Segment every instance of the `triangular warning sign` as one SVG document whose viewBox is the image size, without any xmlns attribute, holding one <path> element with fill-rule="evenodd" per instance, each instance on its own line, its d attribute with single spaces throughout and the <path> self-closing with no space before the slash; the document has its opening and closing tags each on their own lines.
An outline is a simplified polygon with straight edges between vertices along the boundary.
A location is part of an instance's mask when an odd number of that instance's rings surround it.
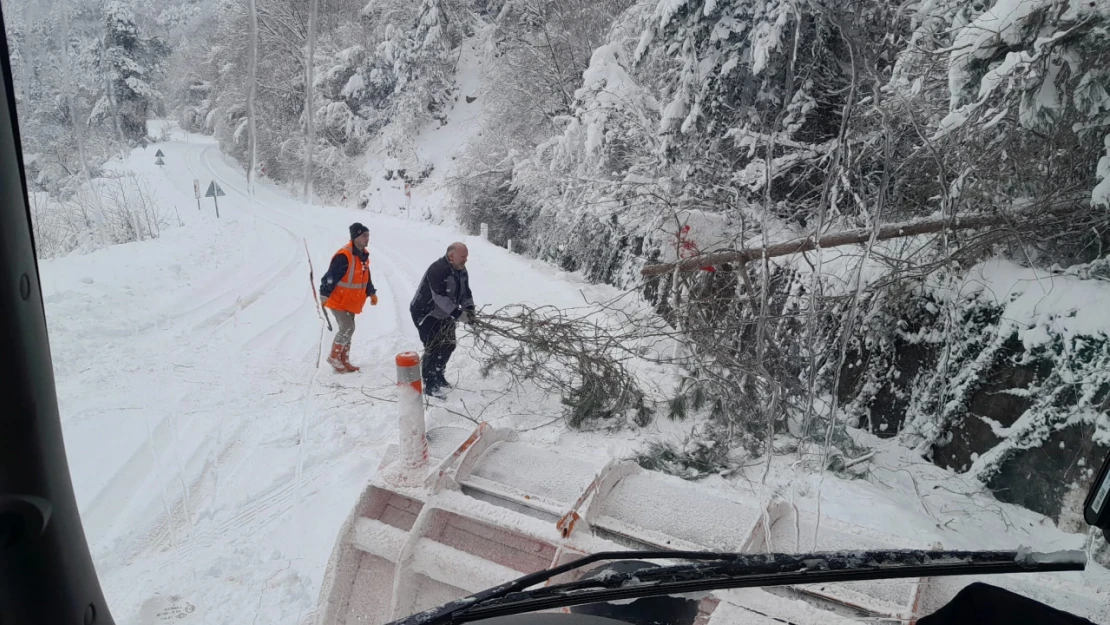
<svg viewBox="0 0 1110 625">
<path fill-rule="evenodd" d="M 164 164 L 163 158 L 159 157 L 156 160 L 156 165 L 163 166 Z"/>
<path fill-rule="evenodd" d="M 161 150 L 159 148 L 156 153 L 156 157 L 163 157 L 165 156 Z"/>
<path fill-rule="evenodd" d="M 213 197 L 224 196 L 225 194 L 219 186 L 215 181 L 212 181 L 205 194 L 205 197 Z"/>
</svg>

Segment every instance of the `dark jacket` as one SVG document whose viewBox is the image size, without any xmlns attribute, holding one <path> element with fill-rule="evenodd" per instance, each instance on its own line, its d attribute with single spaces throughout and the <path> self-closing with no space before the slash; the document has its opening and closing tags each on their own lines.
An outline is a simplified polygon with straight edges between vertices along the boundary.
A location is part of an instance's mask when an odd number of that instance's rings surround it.
<svg viewBox="0 0 1110 625">
<path fill-rule="evenodd" d="M 319 293 L 322 298 L 326 298 L 330 296 L 336 284 L 340 283 L 348 270 L 348 264 L 347 257 L 341 253 L 337 253 L 332 259 L 328 270 L 322 278 L 320 286 Z M 352 251 L 364 262 L 368 262 L 369 256 L 367 249 L 360 252 L 352 244 Z M 376 294 L 376 290 L 371 280 L 367 282 L 366 292 L 368 296 Z"/>
<path fill-rule="evenodd" d="M 458 319 L 464 310 L 474 310 L 474 302 L 469 282 L 467 269 L 455 270 L 444 256 L 432 263 L 422 277 L 415 295 L 410 304 L 410 310 L 420 324 L 427 317 L 440 320 L 451 318 Z"/>
</svg>

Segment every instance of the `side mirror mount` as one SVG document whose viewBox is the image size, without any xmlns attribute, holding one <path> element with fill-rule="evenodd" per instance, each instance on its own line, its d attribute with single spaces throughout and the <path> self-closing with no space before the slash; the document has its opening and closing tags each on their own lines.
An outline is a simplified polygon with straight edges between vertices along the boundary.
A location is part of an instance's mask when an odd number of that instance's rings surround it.
<svg viewBox="0 0 1110 625">
<path fill-rule="evenodd" d="M 1085 501 L 1083 511 L 1085 520 L 1089 525 L 1103 529 L 1104 536 L 1110 541 L 1110 453 L 1108 453 L 1096 477 Z"/>
</svg>

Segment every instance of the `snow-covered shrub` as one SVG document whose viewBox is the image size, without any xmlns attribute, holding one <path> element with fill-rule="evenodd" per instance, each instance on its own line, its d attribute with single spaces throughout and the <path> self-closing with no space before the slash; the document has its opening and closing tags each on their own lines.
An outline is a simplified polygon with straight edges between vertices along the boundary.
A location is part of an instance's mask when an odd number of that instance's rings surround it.
<svg viewBox="0 0 1110 625">
<path fill-rule="evenodd" d="M 98 214 L 93 224 L 97 236 L 103 243 L 116 244 L 159 238 L 162 228 L 168 224 L 168 213 L 157 201 L 148 182 L 137 174 L 128 173 L 108 177 L 99 181 L 98 187 L 100 195 L 98 206 Z"/>
<path fill-rule="evenodd" d="M 62 200 L 42 192 L 31 192 L 30 206 L 37 253 L 40 258 L 50 258 L 80 251 L 86 252 L 110 245 L 158 238 L 163 230 L 171 221 L 169 211 L 159 203 L 148 181 L 134 173 L 106 175 L 78 188 L 69 198 Z"/>
</svg>

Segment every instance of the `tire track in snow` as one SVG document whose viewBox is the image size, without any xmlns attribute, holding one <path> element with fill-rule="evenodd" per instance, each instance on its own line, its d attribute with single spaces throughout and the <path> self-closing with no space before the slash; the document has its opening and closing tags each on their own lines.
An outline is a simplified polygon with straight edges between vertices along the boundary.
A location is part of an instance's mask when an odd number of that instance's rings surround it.
<svg viewBox="0 0 1110 625">
<path fill-rule="evenodd" d="M 204 157 L 210 147 L 194 147 L 186 152 L 186 165 L 196 178 L 208 174 L 246 202 L 246 213 L 283 231 L 289 238 L 288 245 L 268 246 L 282 250 L 277 263 L 260 263 L 266 270 L 217 279 L 232 286 L 223 288 L 200 304 L 179 311 L 173 316 L 183 320 L 196 313 L 218 307 L 216 313 L 209 312 L 193 329 L 212 329 L 262 300 L 280 284 L 291 279 L 300 262 L 299 238 L 289 227 L 258 214 L 251 205 L 249 196 L 214 170 Z M 167 545 L 184 545 L 189 553 L 212 543 L 211 537 L 242 524 L 225 522 L 207 535 L 194 538 L 191 534 L 200 522 L 199 511 L 207 506 L 210 513 L 218 492 L 205 492 L 222 467 L 236 459 L 236 454 L 245 444 L 244 434 L 252 419 L 246 419 L 216 453 L 214 462 L 207 461 L 185 486 L 186 476 L 180 475 L 184 487 L 174 500 L 153 516 L 148 531 L 128 543 L 121 551 L 127 554 L 124 563 L 163 549 Z M 170 421 L 167 417 L 157 425 L 148 443 L 143 445 L 91 502 L 89 514 L 92 525 L 102 522 L 110 523 L 106 509 L 136 490 L 144 483 L 154 461 L 151 457 L 162 457 L 176 438 Z M 255 338 L 276 332 L 288 336 L 295 318 L 306 298 L 301 297 L 289 312 L 273 321 L 255 334 Z M 268 507 L 268 497 L 240 512 L 250 519 Z M 193 458 L 202 455 L 212 457 L 210 446 L 202 445 L 195 452 Z M 261 279 L 265 282 L 243 294 L 242 284 L 257 284 Z M 183 534 L 184 543 L 175 538 Z M 160 479 L 164 489 L 167 480 Z M 203 286 L 196 292 L 206 292 Z"/>
<path fill-rule="evenodd" d="M 299 442 L 297 472 L 283 454 L 272 476 L 258 464 L 267 462 L 270 456 L 255 450 L 267 448 L 266 439 L 278 429 L 267 422 L 267 409 L 260 403 L 258 413 L 243 413 L 228 437 L 217 436 L 215 427 L 189 458 L 183 480 L 189 483 L 183 492 L 175 492 L 167 513 L 159 506 L 152 506 L 147 529 L 122 545 L 120 567 L 144 559 L 170 567 L 179 558 L 164 560 L 166 551 L 176 545 L 182 560 L 214 547 L 251 547 L 259 534 L 279 523 L 299 523 L 298 515 L 330 479 L 340 460 L 359 448 L 376 448 L 385 438 L 395 435 L 395 428 L 359 425 L 369 437 L 326 432 L 324 445 L 310 438 Z M 233 180 L 211 160 L 219 154 L 214 146 L 192 146 L 184 160 L 194 177 L 212 177 L 236 200 L 227 204 L 227 216 L 243 224 L 241 214 L 284 231 L 273 243 L 258 242 L 273 249 L 255 264 L 262 270 L 253 270 L 250 263 L 192 290 L 192 297 L 207 295 L 201 303 L 190 300 L 167 316 L 167 322 L 204 332 L 190 333 L 181 347 L 207 355 L 213 335 L 243 311 L 276 310 L 272 316 L 249 316 L 265 323 L 259 330 L 237 328 L 234 341 L 248 347 L 273 347 L 290 356 L 300 336 L 307 333 L 315 344 L 317 327 L 308 332 L 301 329 L 302 307 L 316 305 L 310 293 L 304 293 L 302 234 L 316 250 L 324 240 L 334 239 L 334 216 L 296 211 L 293 200 L 263 186 L 252 204 L 241 180 Z M 371 342 L 367 353 L 375 362 L 350 379 L 360 386 L 380 373 L 392 378 L 392 352 L 401 347 L 412 349 L 414 335 L 406 306 L 422 272 L 392 246 L 372 244 L 373 261 L 385 269 L 380 274 L 392 300 L 389 306 L 369 309 L 382 311 L 380 322 L 363 322 L 360 343 Z M 120 470 L 115 490 L 126 493 L 135 476 L 147 474 L 139 464 Z M 160 424 L 155 448 L 140 450 L 147 455 L 165 448 L 173 440 L 170 424 Z M 242 490 L 261 469 L 271 481 L 261 492 Z M 332 416 L 315 409 L 310 416 L 314 428 L 332 421 Z M 219 367 L 224 352 L 215 352 L 203 360 Z M 265 228 L 254 228 L 255 236 L 245 246 L 255 243 Z M 337 411 L 338 424 L 353 412 Z M 373 421 L 381 420 L 381 412 L 375 409 Z M 234 257 L 250 259 L 249 251 Z M 342 385 L 349 378 L 334 376 Z M 307 395 L 297 403 L 312 400 Z"/>
<path fill-rule="evenodd" d="M 281 229 L 290 238 L 286 248 L 292 250 L 287 261 L 278 271 L 271 273 L 267 282 L 244 297 L 239 296 L 237 287 L 225 289 L 196 310 L 235 297 L 234 304 L 207 318 L 199 327 L 213 327 L 254 304 L 270 293 L 273 288 L 287 280 L 300 284 L 294 272 L 302 262 L 300 258 L 301 239 L 284 220 L 303 222 L 303 216 L 294 216 L 276 208 L 282 203 L 276 202 L 271 213 L 286 218 L 279 221 L 259 212 L 251 203 L 251 199 L 238 182 L 230 180 L 213 166 L 209 157 L 212 147 L 193 152 L 190 167 L 195 173 L 202 168 L 230 194 L 236 195 L 246 202 L 244 211 L 256 219 Z M 215 543 L 220 537 L 248 527 L 255 533 L 285 516 L 297 506 L 305 491 L 322 476 L 322 469 L 310 467 L 296 479 L 290 473 L 278 477 L 273 487 L 247 505 L 236 509 L 231 516 L 216 523 L 207 522 L 195 530 L 196 535 L 190 540 L 195 548 L 205 549 Z M 185 496 L 173 504 L 169 518 L 160 518 L 140 545 L 137 555 L 145 555 L 163 550 L 174 534 L 174 523 L 188 522 L 183 515 Z M 296 320 L 302 306 L 316 302 L 307 293 L 296 299 L 297 304 L 249 338 L 246 344 L 255 346 L 277 336 L 280 343 L 295 332 Z M 199 492 L 205 483 L 208 466 L 194 479 L 195 499 L 203 501 L 203 493 Z M 229 449 L 244 448 L 241 431 L 231 438 Z M 229 452 L 221 451 L 225 465 L 232 459 Z M 317 456 L 308 456 L 309 465 L 316 464 Z"/>
<path fill-rule="evenodd" d="M 112 477 L 91 500 L 87 509 L 82 511 L 82 520 L 87 532 L 92 535 L 102 535 L 107 534 L 115 519 L 131 498 L 131 494 L 139 490 L 155 471 L 155 458 L 164 457 L 172 442 L 173 434 L 169 418 L 163 418 L 155 427 L 150 436 L 149 441 L 139 446 L 129 459 L 120 466 Z"/>
<path fill-rule="evenodd" d="M 231 285 L 220 289 L 217 294 L 208 298 L 203 302 L 181 312 L 180 317 L 218 306 L 217 312 L 207 314 L 202 320 L 194 325 L 194 329 L 214 328 L 232 318 L 239 312 L 245 310 L 273 291 L 275 287 L 289 279 L 300 263 L 298 250 L 295 244 L 299 241 L 297 235 L 284 225 L 260 215 L 251 205 L 251 197 L 215 171 L 205 156 L 212 146 L 195 148 L 186 152 L 186 164 L 194 176 L 202 176 L 202 169 L 215 180 L 226 186 L 228 191 L 238 194 L 248 207 L 244 211 L 253 217 L 280 229 L 290 238 L 289 244 L 282 246 L 263 246 L 267 249 L 277 248 L 286 253 L 280 254 L 280 266 L 275 270 L 271 269 L 276 263 L 258 263 L 267 269 L 242 280 L 224 278 L 220 280 Z M 244 283 L 259 285 L 247 290 L 243 288 Z M 247 262 L 247 268 L 257 265 Z"/>
<path fill-rule="evenodd" d="M 265 529 L 288 517 L 295 507 L 298 488 L 293 478 L 293 469 L 274 477 L 269 486 L 253 496 L 247 505 L 232 509 L 228 515 L 221 515 L 218 510 L 206 516 L 192 528 L 187 547 L 192 551 L 203 550 L 213 547 L 224 538 L 240 536 L 247 527 L 254 533 Z M 311 486 L 320 482 L 326 482 L 331 473 L 330 461 L 334 461 L 333 450 L 316 452 L 307 456 L 300 490 L 312 494 Z M 162 517 L 135 547 L 132 559 L 165 551 L 171 545 L 172 529 Z M 237 459 L 239 463 L 226 478 L 230 480 L 241 470 L 253 470 L 248 453 L 250 447 L 240 443 L 235 443 L 225 449 L 221 464 L 226 465 Z M 173 506 L 173 521 L 179 525 L 185 522 L 180 498 Z M 196 496 L 202 499 L 206 496 L 204 489 L 206 475 L 201 474 L 195 482 Z M 352 441 L 344 447 L 354 448 L 360 445 Z M 380 440 L 367 443 L 377 445 Z M 212 467 L 206 466 L 205 474 Z"/>
</svg>

